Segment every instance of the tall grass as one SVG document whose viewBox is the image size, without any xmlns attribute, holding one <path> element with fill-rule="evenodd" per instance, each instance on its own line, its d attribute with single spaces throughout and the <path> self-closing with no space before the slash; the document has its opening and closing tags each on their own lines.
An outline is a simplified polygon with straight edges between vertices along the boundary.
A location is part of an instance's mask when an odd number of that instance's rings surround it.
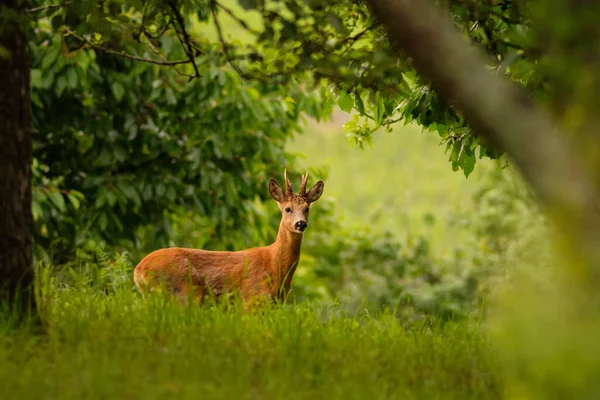
<svg viewBox="0 0 600 400">
<path fill-rule="evenodd" d="M 85 284 L 74 287 L 61 287 L 45 269 L 38 276 L 43 319 L 46 329 L 43 335 L 10 325 L 5 314 L 0 320 L 0 399 L 101 399 L 110 398 L 137 399 L 185 398 L 202 399 L 284 399 L 341 398 L 345 399 L 422 398 L 488 399 L 500 397 L 500 386 L 493 355 L 476 322 L 439 324 L 434 321 L 404 327 L 390 312 L 351 318 L 343 315 L 335 308 L 319 308 L 307 304 L 268 309 L 258 313 L 242 314 L 237 307 L 227 310 L 217 306 L 184 307 L 164 297 L 150 296 L 144 300 L 126 285 L 104 292 Z"/>
</svg>

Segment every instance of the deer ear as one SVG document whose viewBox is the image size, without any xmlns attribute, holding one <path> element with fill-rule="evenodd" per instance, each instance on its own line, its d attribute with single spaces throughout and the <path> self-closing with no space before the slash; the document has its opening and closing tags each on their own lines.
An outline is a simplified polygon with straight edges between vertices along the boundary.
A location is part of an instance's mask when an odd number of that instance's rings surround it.
<svg viewBox="0 0 600 400">
<path fill-rule="evenodd" d="M 270 179 L 269 182 L 269 192 L 273 198 L 273 199 L 279 203 L 283 202 L 285 197 L 284 194 L 283 190 L 279 184 L 274 179 Z"/>
<path fill-rule="evenodd" d="M 307 192 L 306 197 L 308 203 L 312 203 L 318 200 L 321 196 L 323 192 L 324 187 L 324 183 L 323 181 L 319 181 Z"/>
</svg>

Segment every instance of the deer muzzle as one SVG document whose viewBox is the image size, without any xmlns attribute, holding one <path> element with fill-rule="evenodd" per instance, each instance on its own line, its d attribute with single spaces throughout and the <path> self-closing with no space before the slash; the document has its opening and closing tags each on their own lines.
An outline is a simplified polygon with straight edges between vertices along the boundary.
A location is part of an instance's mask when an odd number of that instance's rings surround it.
<svg viewBox="0 0 600 400">
<path fill-rule="evenodd" d="M 297 221 L 294 226 L 295 230 L 300 232 L 304 232 L 304 231 L 307 227 L 307 222 L 303 221 Z"/>
</svg>

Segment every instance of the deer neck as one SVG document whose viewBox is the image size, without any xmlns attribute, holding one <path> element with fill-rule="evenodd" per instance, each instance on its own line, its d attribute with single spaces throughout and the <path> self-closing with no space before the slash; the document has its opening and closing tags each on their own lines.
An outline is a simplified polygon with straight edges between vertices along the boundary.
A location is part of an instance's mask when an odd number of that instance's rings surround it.
<svg viewBox="0 0 600 400">
<path fill-rule="evenodd" d="M 277 238 L 273 246 L 274 265 L 275 271 L 281 278 L 290 281 L 300 258 L 300 252 L 303 234 L 300 234 L 292 232 L 283 225 L 283 220 L 281 221 L 278 233 Z"/>
</svg>

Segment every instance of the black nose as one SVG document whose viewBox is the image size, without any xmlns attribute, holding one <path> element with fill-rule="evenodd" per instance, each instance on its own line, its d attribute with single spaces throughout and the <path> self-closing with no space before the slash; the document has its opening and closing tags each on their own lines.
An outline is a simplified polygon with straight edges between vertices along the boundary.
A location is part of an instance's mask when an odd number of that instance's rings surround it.
<svg viewBox="0 0 600 400">
<path fill-rule="evenodd" d="M 295 226 L 294 226 L 296 230 L 301 231 L 301 232 L 305 230 L 307 226 L 307 223 L 304 221 L 299 221 L 295 223 Z"/>
</svg>

